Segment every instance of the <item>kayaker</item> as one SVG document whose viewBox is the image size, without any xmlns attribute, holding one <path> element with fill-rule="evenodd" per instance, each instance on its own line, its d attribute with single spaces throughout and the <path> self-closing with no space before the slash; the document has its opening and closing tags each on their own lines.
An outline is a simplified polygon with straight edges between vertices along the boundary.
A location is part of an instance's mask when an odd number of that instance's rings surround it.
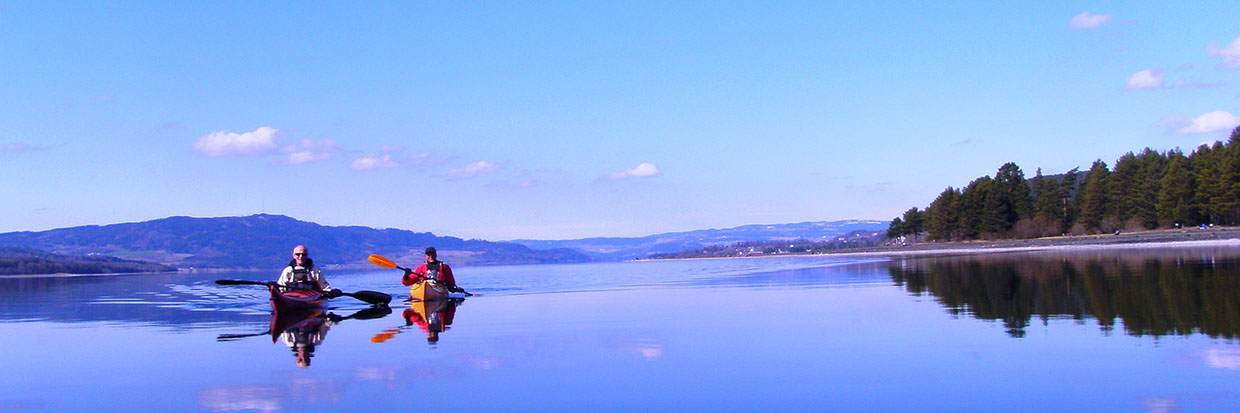
<svg viewBox="0 0 1240 413">
<path fill-rule="evenodd" d="M 433 247 L 429 247 L 425 249 L 425 263 L 417 267 L 413 272 L 407 273 L 402 277 L 402 284 L 408 286 L 412 285 L 423 280 L 431 280 L 446 287 L 449 291 L 460 292 L 465 291 L 457 286 L 451 269 L 448 264 L 442 262 L 437 260 L 437 250 Z"/>
<path fill-rule="evenodd" d="M 329 284 L 318 267 L 314 265 L 313 261 L 308 255 L 308 249 L 303 245 L 297 245 L 293 251 L 293 258 L 283 271 L 277 282 L 281 286 L 288 288 L 320 291 L 327 292 L 329 297 L 338 297 L 343 294 L 340 290 L 331 288 Z"/>
</svg>

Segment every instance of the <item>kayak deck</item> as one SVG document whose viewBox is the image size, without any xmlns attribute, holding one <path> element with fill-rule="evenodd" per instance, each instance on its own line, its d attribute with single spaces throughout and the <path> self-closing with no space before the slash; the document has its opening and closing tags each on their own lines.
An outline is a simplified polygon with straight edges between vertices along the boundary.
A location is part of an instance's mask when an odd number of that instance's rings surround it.
<svg viewBox="0 0 1240 413">
<path fill-rule="evenodd" d="M 271 298 L 271 304 L 274 310 L 279 311 L 289 311 L 310 310 L 319 309 L 326 305 L 328 298 L 324 293 L 315 291 L 297 290 L 281 291 L 281 288 L 273 285 L 269 287 Z"/>
<path fill-rule="evenodd" d="M 447 288 L 437 283 L 432 283 L 425 281 L 414 283 L 410 288 L 411 301 L 434 301 L 449 298 L 449 292 Z"/>
</svg>

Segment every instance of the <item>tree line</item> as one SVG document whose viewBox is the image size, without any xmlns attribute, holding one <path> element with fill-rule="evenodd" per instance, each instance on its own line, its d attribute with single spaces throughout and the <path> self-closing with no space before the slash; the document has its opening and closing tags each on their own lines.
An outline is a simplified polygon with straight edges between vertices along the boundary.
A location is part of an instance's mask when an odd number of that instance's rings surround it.
<svg viewBox="0 0 1240 413">
<path fill-rule="evenodd" d="M 1226 143 L 1203 144 L 1187 155 L 1176 149 L 1161 153 L 1148 148 L 1138 153 L 1130 152 L 1120 157 L 1112 168 L 1099 159 L 1083 174 L 1076 168 L 1060 175 L 1044 176 L 1039 168 L 1033 178 L 1026 179 L 1022 170 L 1014 163 L 1003 164 L 994 176 L 983 176 L 974 180 L 962 189 L 947 187 L 925 210 L 914 207 L 892 220 L 887 232 L 888 238 L 924 234 L 928 240 L 955 240 L 1044 237 L 1068 233 L 1079 234 L 1104 233 L 1208 224 L 1237 225 L 1240 221 L 1240 127 L 1236 127 Z"/>
<path fill-rule="evenodd" d="M 54 274 L 58 273 L 77 274 L 97 274 L 177 271 L 175 268 L 155 263 L 122 259 L 110 256 L 88 256 L 55 254 L 37 250 L 22 248 L 0 247 L 0 275 Z"/>
</svg>

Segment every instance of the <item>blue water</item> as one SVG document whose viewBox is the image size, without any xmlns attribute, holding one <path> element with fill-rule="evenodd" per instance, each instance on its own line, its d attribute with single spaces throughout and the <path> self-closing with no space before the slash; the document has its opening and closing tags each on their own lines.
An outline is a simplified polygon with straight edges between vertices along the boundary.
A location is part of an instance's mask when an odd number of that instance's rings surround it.
<svg viewBox="0 0 1240 413">
<path fill-rule="evenodd" d="M 311 408 L 331 411 L 445 409 L 472 411 L 788 410 L 797 411 L 892 410 L 931 411 L 1235 410 L 1240 408 L 1240 348 L 1236 340 L 1240 327 L 1240 250 L 1217 248 L 1093 254 L 1079 257 L 1030 254 L 890 260 L 878 257 L 810 257 L 455 268 L 460 284 L 477 295 L 448 310 L 394 302 L 390 313 L 367 311 L 368 305 L 348 298 L 333 300 L 331 308 L 301 322 L 325 333 L 312 349 L 309 366 L 299 366 L 294 348 L 267 333 L 273 320 L 263 287 L 215 285 L 214 278 L 270 280 L 276 272 L 10 279 L 0 281 L 0 411 L 134 410 L 183 411 L 273 411 Z M 397 271 L 327 271 L 331 284 L 346 291 L 371 290 L 406 296 Z"/>
</svg>

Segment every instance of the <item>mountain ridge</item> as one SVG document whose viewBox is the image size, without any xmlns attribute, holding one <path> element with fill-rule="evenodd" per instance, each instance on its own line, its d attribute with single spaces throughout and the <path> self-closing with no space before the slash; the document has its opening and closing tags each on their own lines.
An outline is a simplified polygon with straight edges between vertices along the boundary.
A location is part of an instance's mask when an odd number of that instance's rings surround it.
<svg viewBox="0 0 1240 413">
<path fill-rule="evenodd" d="M 596 259 L 607 260 L 645 258 L 651 255 L 672 253 L 735 242 L 789 240 L 803 239 L 808 240 L 826 240 L 856 231 L 884 231 L 889 223 L 884 221 L 851 219 L 832 221 L 808 221 L 796 223 L 772 224 L 752 224 L 720 229 L 716 228 L 656 234 L 640 237 L 597 237 L 566 240 L 536 240 L 520 239 L 508 241 L 536 249 L 568 248 L 582 252 Z"/>
<path fill-rule="evenodd" d="M 319 262 L 340 266 L 366 266 L 366 257 L 371 254 L 382 254 L 402 262 L 413 263 L 422 261 L 421 249 L 435 245 L 445 260 L 468 265 L 584 262 L 590 260 L 586 255 L 568 250 L 535 251 L 519 244 L 464 239 L 390 228 L 380 229 L 358 226 L 326 226 L 281 215 L 258 214 L 249 216 L 200 218 L 177 216 L 147 221 L 102 225 L 89 225 L 40 231 L 20 231 L 0 234 L 0 246 L 26 247 L 59 254 L 79 255 L 100 254 L 126 259 L 148 261 L 181 268 L 269 268 L 285 266 L 294 245 L 305 245 Z"/>
</svg>

